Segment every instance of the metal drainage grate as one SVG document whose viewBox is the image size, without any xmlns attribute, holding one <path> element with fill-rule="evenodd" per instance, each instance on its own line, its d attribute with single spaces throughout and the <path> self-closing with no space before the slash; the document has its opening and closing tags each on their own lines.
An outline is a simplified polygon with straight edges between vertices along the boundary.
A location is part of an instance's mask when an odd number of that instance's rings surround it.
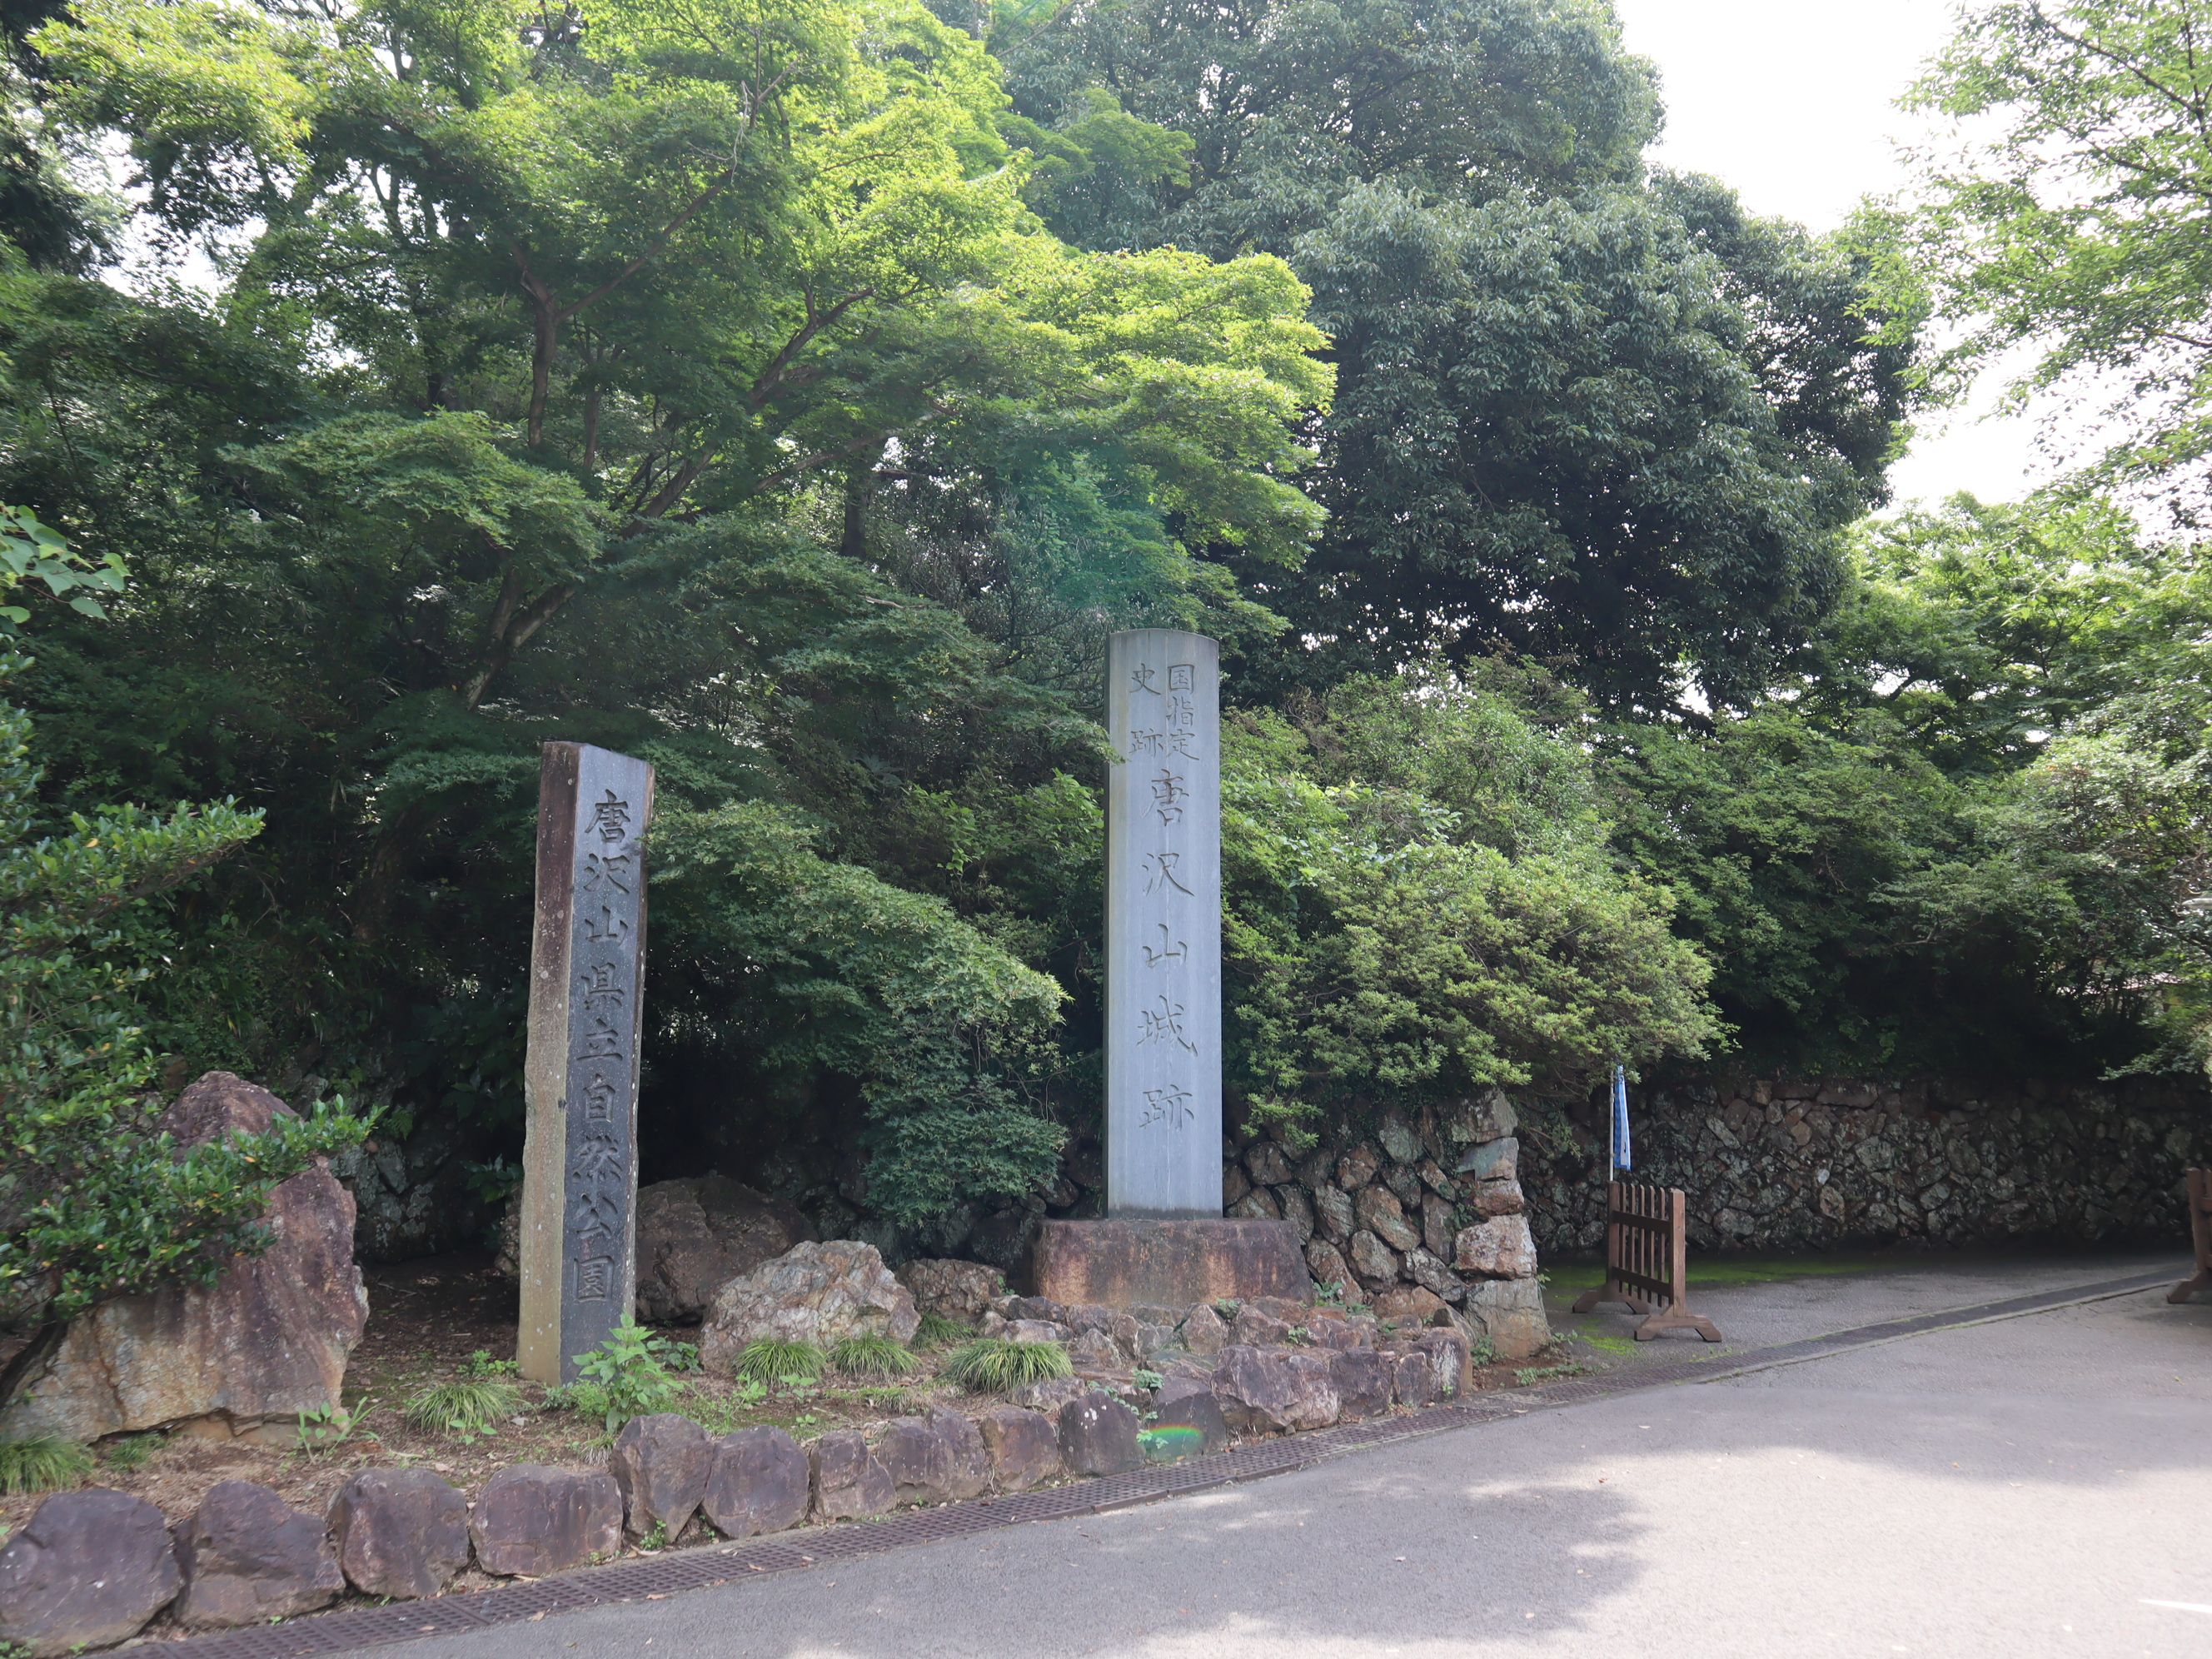
<svg viewBox="0 0 2212 1659">
<path fill-rule="evenodd" d="M 1290 1472 L 1350 1452 L 1519 1415 L 1677 1383 L 1720 1380 L 1900 1337 L 2162 1286 L 2173 1277 L 2170 1271 L 2015 1297 L 1970 1308 L 1903 1318 L 1749 1352 L 1730 1364 L 1685 1361 L 1651 1362 L 1526 1389 L 1249 1444 L 1226 1452 L 1040 1491 L 909 1510 L 875 1520 L 678 1551 L 541 1580 L 411 1602 L 345 1609 L 286 1624 L 220 1633 L 164 1645 L 178 1659 L 301 1659 L 471 1631 L 591 1607 L 704 1589 L 760 1575 L 798 1571 L 1024 1524 L 1073 1518 Z"/>
</svg>

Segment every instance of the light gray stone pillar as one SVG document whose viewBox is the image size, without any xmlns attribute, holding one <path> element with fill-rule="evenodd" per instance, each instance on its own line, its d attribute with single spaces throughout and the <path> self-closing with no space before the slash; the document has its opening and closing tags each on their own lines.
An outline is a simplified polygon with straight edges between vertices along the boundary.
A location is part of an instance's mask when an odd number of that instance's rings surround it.
<svg viewBox="0 0 2212 1659">
<path fill-rule="evenodd" d="M 1108 793 L 1105 1030 L 1108 1206 L 1111 1217 L 1219 1218 L 1222 1212 L 1218 644 L 1202 635 L 1149 629 L 1113 635 L 1109 646 L 1108 725 L 1121 762 L 1113 767 Z"/>
<path fill-rule="evenodd" d="M 525 1083 L 527 1115 L 520 1243 L 521 1297 L 518 1358 L 522 1376 L 545 1385 L 574 1380 L 576 1358 L 596 1347 L 632 1309 L 635 1297 L 635 1125 L 646 918 L 645 834 L 653 806 L 654 770 L 643 761 L 588 745 L 556 742 L 543 747 L 537 852 L 536 906 Z"/>
</svg>

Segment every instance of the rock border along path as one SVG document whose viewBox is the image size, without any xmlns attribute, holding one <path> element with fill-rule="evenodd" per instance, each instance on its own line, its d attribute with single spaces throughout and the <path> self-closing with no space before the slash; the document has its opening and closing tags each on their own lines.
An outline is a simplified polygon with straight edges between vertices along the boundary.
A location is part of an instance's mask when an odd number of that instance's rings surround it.
<svg viewBox="0 0 2212 1659">
<path fill-rule="evenodd" d="M 1686 1359 L 1566 1379 L 1543 1387 L 1486 1395 L 1413 1413 L 1271 1439 L 1181 1462 L 1024 1493 L 897 1512 L 878 1520 L 692 1548 L 487 1590 L 310 1617 L 290 1624 L 249 1628 L 163 1645 L 180 1659 L 300 1659 L 449 1635 L 577 1610 L 712 1588 L 757 1575 L 820 1566 L 1030 1522 L 1079 1517 L 1290 1472 L 1363 1449 L 1675 1383 L 1716 1381 L 1888 1343 L 1934 1331 L 2018 1317 L 2164 1287 L 2173 1276 L 2170 1268 L 2065 1286 L 1983 1304 L 1888 1320 L 1754 1351 L 1735 1361 Z"/>
</svg>

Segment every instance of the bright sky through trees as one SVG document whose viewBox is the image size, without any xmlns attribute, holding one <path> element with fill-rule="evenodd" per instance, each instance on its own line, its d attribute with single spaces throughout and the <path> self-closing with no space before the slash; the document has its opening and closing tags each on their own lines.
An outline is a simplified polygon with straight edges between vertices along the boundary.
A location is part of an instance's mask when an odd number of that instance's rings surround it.
<svg viewBox="0 0 2212 1659">
<path fill-rule="evenodd" d="M 1655 159 L 1674 168 L 1712 173 L 1735 188 L 1753 211 L 1787 216 L 1820 232 L 1839 225 L 1863 196 L 1887 194 L 1905 185 L 1908 173 L 1893 141 L 1916 137 L 1916 119 L 1896 109 L 1895 100 L 1953 31 L 1956 8 L 1936 0 L 1861 0 L 1851 5 L 1771 0 L 1615 0 L 1628 46 L 1659 66 L 1668 123 Z M 1892 473 L 1897 500 L 1936 502 L 1962 489 L 1989 500 L 2015 500 L 2057 469 L 2039 449 L 2036 415 L 1989 416 L 2005 375 L 1985 375 L 1968 408 L 1924 415 L 1911 453 Z"/>
</svg>

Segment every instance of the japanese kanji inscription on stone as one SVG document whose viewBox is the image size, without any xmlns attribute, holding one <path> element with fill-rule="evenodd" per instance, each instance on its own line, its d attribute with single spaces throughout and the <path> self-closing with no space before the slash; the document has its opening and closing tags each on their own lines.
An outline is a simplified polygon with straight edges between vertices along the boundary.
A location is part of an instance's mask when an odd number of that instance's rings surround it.
<svg viewBox="0 0 2212 1659">
<path fill-rule="evenodd" d="M 1121 762 L 1113 767 L 1108 793 L 1106 1046 L 1108 1200 L 1111 1216 L 1217 1217 L 1221 1213 L 1221 1124 L 1218 646 L 1210 637 L 1170 630 L 1138 630 L 1113 635 L 1109 646 L 1109 727 Z"/>
<path fill-rule="evenodd" d="M 519 1359 L 522 1376 L 546 1384 L 574 1380 L 577 1358 L 601 1343 L 632 1307 L 635 1292 L 635 1110 L 639 1073 L 645 907 L 645 833 L 653 811 L 653 769 L 642 761 L 584 744 L 554 743 L 543 748 L 537 853 L 537 895 L 525 1084 L 527 1115 L 520 1247 L 521 1297 Z"/>
</svg>

